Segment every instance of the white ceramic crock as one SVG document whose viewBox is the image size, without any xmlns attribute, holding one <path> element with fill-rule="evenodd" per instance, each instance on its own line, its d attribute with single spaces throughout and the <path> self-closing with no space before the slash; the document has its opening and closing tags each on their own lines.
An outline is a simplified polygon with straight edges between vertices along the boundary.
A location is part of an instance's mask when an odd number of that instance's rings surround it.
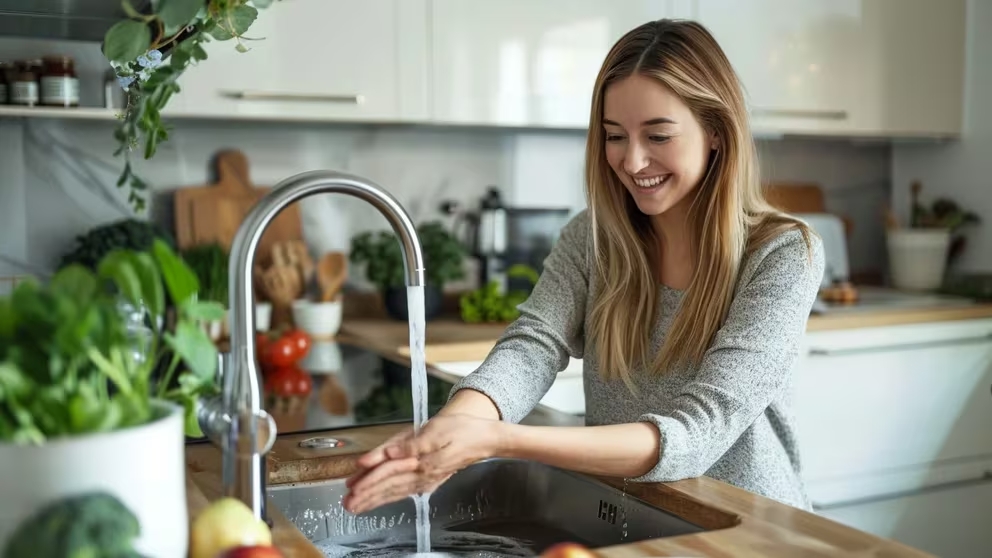
<svg viewBox="0 0 992 558">
<path fill-rule="evenodd" d="M 929 291 L 939 288 L 943 282 L 951 237 L 949 229 L 916 229 L 910 228 L 888 231 L 887 238 L 891 280 L 894 288 L 915 291 Z"/>
<path fill-rule="evenodd" d="M 0 443 L 0 535 L 0 553 L 19 524 L 47 503 L 68 496 L 96 490 L 107 491 L 115 496 L 137 516 L 142 532 L 134 547 L 139 553 L 157 558 L 186 558 L 188 543 L 188 516 L 186 507 L 183 408 L 166 402 L 152 402 L 162 418 L 148 424 L 119 431 L 52 440 L 41 446 L 20 446 Z"/>
</svg>

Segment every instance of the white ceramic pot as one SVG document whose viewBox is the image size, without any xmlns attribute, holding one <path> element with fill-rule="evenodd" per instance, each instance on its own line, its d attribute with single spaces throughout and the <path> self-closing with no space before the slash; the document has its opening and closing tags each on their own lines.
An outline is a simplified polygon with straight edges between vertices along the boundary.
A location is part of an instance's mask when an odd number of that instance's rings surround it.
<svg viewBox="0 0 992 558">
<path fill-rule="evenodd" d="M 906 228 L 889 231 L 887 235 L 887 244 L 890 268 L 890 277 L 893 286 L 898 289 L 921 291 L 933 290 L 939 288 L 943 281 L 951 238 L 949 229 Z"/>
<path fill-rule="evenodd" d="M 46 504 L 62 498 L 100 489 L 114 495 L 138 517 L 141 532 L 134 549 L 143 555 L 159 558 L 186 558 L 188 546 L 188 515 L 186 506 L 183 408 L 166 402 L 153 402 L 161 417 L 148 424 L 119 431 L 52 440 L 41 446 L 22 446 L 0 443 L 0 545 L 0 553 L 20 524 Z"/>
<path fill-rule="evenodd" d="M 269 331 L 271 325 L 272 305 L 268 302 L 255 302 L 255 327 L 256 331 L 265 332 Z"/>
<path fill-rule="evenodd" d="M 336 301 L 324 302 L 318 302 L 302 299 L 294 301 L 292 307 L 292 315 L 295 326 L 308 334 L 315 339 L 331 339 L 339 330 L 342 322 L 343 308 L 342 302 L 339 297 Z"/>
</svg>

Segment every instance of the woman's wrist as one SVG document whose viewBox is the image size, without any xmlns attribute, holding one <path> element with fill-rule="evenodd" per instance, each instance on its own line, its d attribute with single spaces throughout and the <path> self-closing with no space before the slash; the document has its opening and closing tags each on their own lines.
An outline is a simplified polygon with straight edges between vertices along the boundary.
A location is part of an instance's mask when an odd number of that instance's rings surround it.
<svg viewBox="0 0 992 558">
<path fill-rule="evenodd" d="M 500 420 L 500 414 L 498 409 L 494 402 L 486 395 L 476 390 L 469 388 L 465 388 L 456 392 L 449 401 L 437 414 L 445 416 L 461 414 L 498 421 Z"/>
</svg>

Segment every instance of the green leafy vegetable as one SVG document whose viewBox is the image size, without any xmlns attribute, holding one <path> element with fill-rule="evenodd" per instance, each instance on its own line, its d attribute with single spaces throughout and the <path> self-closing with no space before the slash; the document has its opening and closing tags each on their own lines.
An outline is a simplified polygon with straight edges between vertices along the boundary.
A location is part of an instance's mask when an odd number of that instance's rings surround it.
<svg viewBox="0 0 992 558">
<path fill-rule="evenodd" d="M 223 302 L 228 301 L 229 281 L 229 253 L 218 243 L 208 243 L 190 247 L 182 251 L 181 255 L 183 259 L 193 270 L 199 280 L 201 298 L 208 301 Z"/>
<path fill-rule="evenodd" d="M 492 281 L 478 289 L 462 295 L 459 300 L 462 320 L 469 323 L 492 322 L 509 322 L 519 317 L 518 306 L 526 300 L 529 295 L 527 291 L 511 291 L 505 294 L 499 293 L 499 287 L 497 281 Z M 537 284 L 538 274 L 534 269 L 524 265 L 519 264 L 511 267 L 507 272 L 508 276 L 528 279 L 532 285 Z"/>
<path fill-rule="evenodd" d="M 224 307 L 219 302 L 199 302 L 195 274 L 163 239 L 154 239 L 150 247 L 152 254 L 125 249 L 110 250 L 95 266 L 96 271 L 75 263 L 64 267 L 45 285 L 30 281 L 19 284 L 12 294 L 0 299 L 0 440 L 36 444 L 56 437 L 108 431 L 146 423 L 153 418 L 152 398 L 163 398 L 181 404 L 187 412 L 187 425 L 191 424 L 195 398 L 216 392 L 216 348 L 204 332 L 205 322 L 224 316 Z M 166 308 L 164 291 L 168 290 L 174 306 Z M 179 370 L 178 388 L 173 389 L 172 378 Z M 190 427 L 187 433 L 197 436 L 198 428 Z M 167 311 L 175 317 L 166 321 Z"/>
<path fill-rule="evenodd" d="M 162 227 L 147 220 L 127 218 L 90 228 L 85 234 L 77 236 L 73 248 L 62 257 L 59 267 L 65 267 L 71 264 L 78 264 L 95 271 L 98 263 L 110 252 L 117 249 L 128 249 L 139 252 L 149 251 L 155 239 L 163 239 L 171 248 L 175 248 L 174 238 Z"/>
<path fill-rule="evenodd" d="M 142 556 L 133 548 L 134 541 L 140 534 L 140 524 L 135 514 L 113 495 L 103 492 L 91 492 L 61 499 L 47 505 L 21 523 L 8 541 L 2 558 L 139 558 Z"/>
</svg>

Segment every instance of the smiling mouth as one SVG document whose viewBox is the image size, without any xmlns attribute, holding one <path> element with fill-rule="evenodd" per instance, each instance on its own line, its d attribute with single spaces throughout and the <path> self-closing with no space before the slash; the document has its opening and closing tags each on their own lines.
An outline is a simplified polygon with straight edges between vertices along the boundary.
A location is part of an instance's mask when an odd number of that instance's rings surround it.
<svg viewBox="0 0 992 558">
<path fill-rule="evenodd" d="M 648 189 L 657 187 L 667 183 L 672 174 L 666 174 L 648 178 L 632 178 L 633 181 L 638 188 Z"/>
</svg>

